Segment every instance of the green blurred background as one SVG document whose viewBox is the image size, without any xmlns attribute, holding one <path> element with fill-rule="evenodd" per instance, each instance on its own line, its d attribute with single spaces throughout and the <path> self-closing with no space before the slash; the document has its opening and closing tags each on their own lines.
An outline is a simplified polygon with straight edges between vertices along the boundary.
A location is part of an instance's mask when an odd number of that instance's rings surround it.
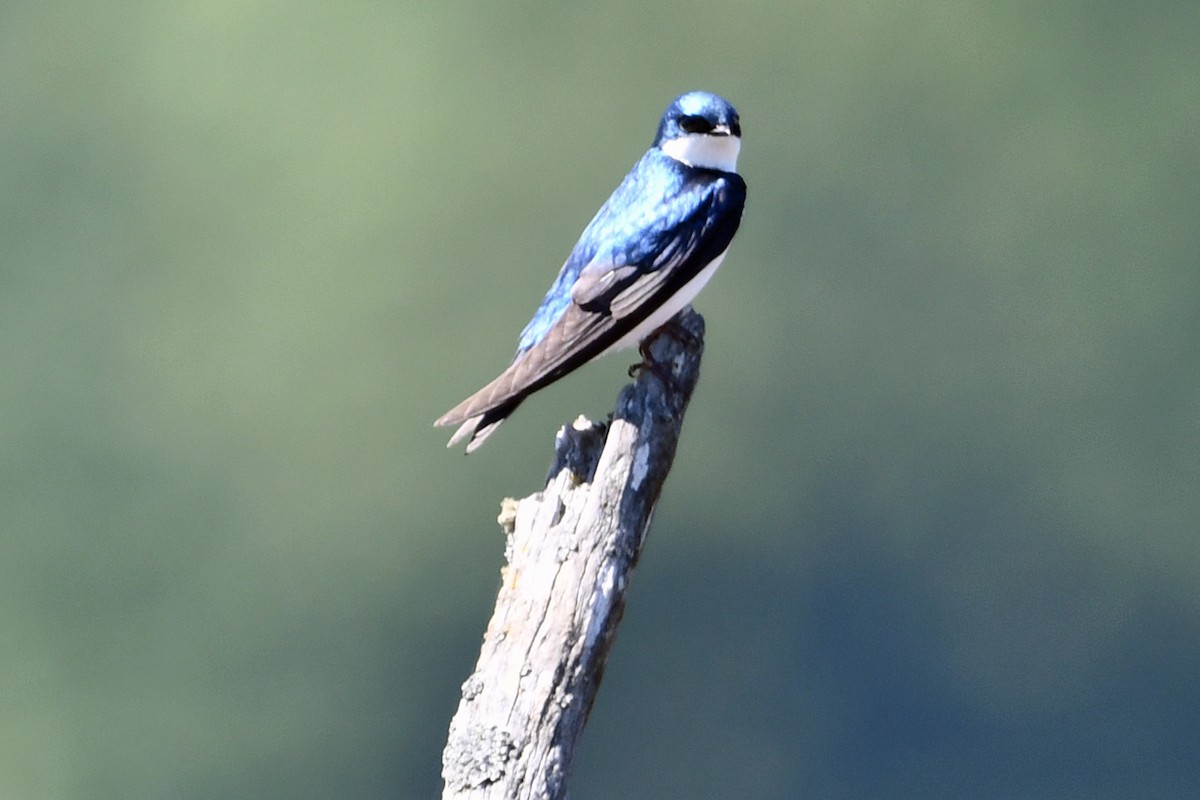
<svg viewBox="0 0 1200 800">
<path fill-rule="evenodd" d="M 703 377 L 572 782 L 574 798 L 1196 798 L 1200 792 L 1200 7 L 1194 2 L 675 3 L 281 3 L 6 3 L 0 26 L 0 798 L 423 798 L 437 795 L 444 734 L 491 608 L 503 546 L 494 520 L 500 498 L 538 489 L 556 426 L 581 412 L 602 417 L 624 380 L 625 358 L 603 361 L 536 397 L 475 457 L 448 451 L 431 421 L 506 364 L 519 332 L 586 221 L 648 144 L 672 96 L 699 87 L 726 94 L 742 112 L 749 208 L 727 265 L 698 303 L 710 329 Z"/>
</svg>

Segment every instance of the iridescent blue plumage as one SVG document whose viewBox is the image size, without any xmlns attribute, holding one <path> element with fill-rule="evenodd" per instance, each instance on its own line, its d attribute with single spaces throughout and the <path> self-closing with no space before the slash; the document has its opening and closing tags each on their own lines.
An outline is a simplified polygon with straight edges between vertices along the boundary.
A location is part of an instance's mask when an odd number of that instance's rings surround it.
<svg viewBox="0 0 1200 800">
<path fill-rule="evenodd" d="M 662 118 L 653 147 L 641 158 L 588 225 L 535 314 L 520 335 L 517 353 L 506 372 L 438 420 L 436 425 L 463 424 L 450 443 L 469 437 L 468 452 L 480 445 L 526 396 L 606 351 L 635 344 L 688 304 L 719 265 L 740 223 L 747 187 L 735 170 L 740 143 L 740 121 L 731 104 L 715 95 L 694 91 L 676 98 Z"/>
<path fill-rule="evenodd" d="M 572 287 L 589 264 L 601 263 L 612 269 L 632 264 L 640 272 L 650 272 L 662 267 L 655 260 L 679 252 L 705 263 L 724 251 L 732 239 L 744 200 L 744 187 L 730 186 L 728 181 L 689 181 L 690 168 L 665 155 L 661 150 L 653 149 L 646 153 L 588 225 L 538 309 L 520 336 L 518 354 L 523 353 L 538 342 L 570 306 Z M 737 210 L 733 224 L 729 226 L 730 212 Z M 698 241 L 706 246 L 697 249 Z"/>
</svg>

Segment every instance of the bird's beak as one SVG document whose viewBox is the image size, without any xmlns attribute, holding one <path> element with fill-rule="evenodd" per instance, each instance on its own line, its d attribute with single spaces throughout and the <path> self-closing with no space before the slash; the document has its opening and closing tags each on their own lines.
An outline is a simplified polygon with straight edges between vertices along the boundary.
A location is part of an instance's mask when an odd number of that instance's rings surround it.
<svg viewBox="0 0 1200 800">
<path fill-rule="evenodd" d="M 726 124 L 719 124 L 714 127 L 710 133 L 711 135 L 724 136 L 729 136 L 732 132 L 730 126 Z"/>
</svg>

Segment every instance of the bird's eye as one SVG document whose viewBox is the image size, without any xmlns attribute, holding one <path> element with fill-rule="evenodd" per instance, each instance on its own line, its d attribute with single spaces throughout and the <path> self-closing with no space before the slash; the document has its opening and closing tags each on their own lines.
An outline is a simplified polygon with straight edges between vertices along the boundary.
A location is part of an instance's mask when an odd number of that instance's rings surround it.
<svg viewBox="0 0 1200 800">
<path fill-rule="evenodd" d="M 703 117 L 698 115 L 684 115 L 680 120 L 680 127 L 687 133 L 695 134 L 700 133 L 708 133 L 712 131 L 714 126 L 707 120 Z"/>
</svg>

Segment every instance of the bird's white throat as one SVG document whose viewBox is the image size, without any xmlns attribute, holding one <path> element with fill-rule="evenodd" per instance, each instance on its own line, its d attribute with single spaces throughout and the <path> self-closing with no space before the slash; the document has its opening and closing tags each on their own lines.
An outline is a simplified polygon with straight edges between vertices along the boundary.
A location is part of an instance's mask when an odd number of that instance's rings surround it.
<svg viewBox="0 0 1200 800">
<path fill-rule="evenodd" d="M 729 135 L 723 136 L 693 133 L 663 142 L 660 146 L 661 150 L 669 156 L 689 166 L 735 172 L 741 143 L 740 137 Z"/>
</svg>

